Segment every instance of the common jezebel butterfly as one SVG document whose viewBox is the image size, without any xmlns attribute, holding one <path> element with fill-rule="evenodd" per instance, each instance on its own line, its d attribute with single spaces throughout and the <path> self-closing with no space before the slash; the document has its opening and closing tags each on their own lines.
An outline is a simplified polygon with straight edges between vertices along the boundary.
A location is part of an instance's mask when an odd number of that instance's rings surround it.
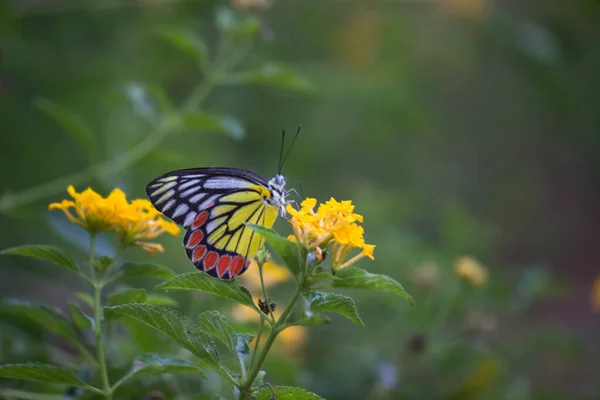
<svg viewBox="0 0 600 400">
<path fill-rule="evenodd" d="M 183 242 L 188 257 L 194 264 L 196 268 L 220 279 L 232 279 L 241 274 L 248 268 L 254 256 L 264 243 L 263 237 L 245 224 L 248 223 L 271 228 L 279 214 L 285 218 L 286 197 L 289 192 L 285 189 L 286 179 L 281 173 L 282 166 L 289 153 L 289 148 L 284 158 L 280 153 L 279 172 L 274 178 L 269 180 L 253 172 L 236 168 L 199 168 L 178 170 L 166 173 L 150 182 L 145 189 L 150 200 L 157 209 L 170 219 L 187 229 Z"/>
</svg>

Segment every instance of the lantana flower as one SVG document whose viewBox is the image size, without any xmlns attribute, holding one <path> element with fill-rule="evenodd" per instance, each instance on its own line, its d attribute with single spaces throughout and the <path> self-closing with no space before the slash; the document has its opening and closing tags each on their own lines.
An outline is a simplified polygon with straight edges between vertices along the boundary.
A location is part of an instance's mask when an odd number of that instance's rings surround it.
<svg viewBox="0 0 600 400">
<path fill-rule="evenodd" d="M 294 234 L 289 238 L 310 251 L 315 251 L 317 258 L 322 259 L 324 252 L 331 243 L 332 264 L 333 272 L 353 264 L 361 258 L 366 257 L 373 259 L 374 245 L 366 244 L 364 240 L 364 228 L 358 224 L 363 222 L 363 216 L 354 212 L 354 206 L 351 201 L 343 201 L 339 202 L 332 198 L 324 203 L 320 204 L 316 212 L 314 210 L 318 201 L 313 198 L 307 198 L 300 204 L 300 210 L 296 210 L 290 203 L 287 207 L 287 212 L 291 215 L 290 221 Z M 347 260 L 350 251 L 355 248 L 361 249 L 360 253 Z"/>
<path fill-rule="evenodd" d="M 80 226 L 92 234 L 115 230 L 118 238 L 124 246 L 137 245 L 152 255 L 156 252 L 164 250 L 160 244 L 147 242 L 154 239 L 163 233 L 168 233 L 176 236 L 179 232 L 179 227 L 174 223 L 163 218 L 161 214 L 155 209 L 149 201 L 141 199 L 135 200 L 129 203 L 124 192 L 119 189 L 115 189 L 105 198 L 90 188 L 78 194 L 71 184 L 66 190 L 74 200 L 65 199 L 58 203 L 49 204 L 49 210 L 61 209 L 71 222 Z"/>
<path fill-rule="evenodd" d="M 456 260 L 455 265 L 455 270 L 456 274 L 472 285 L 475 286 L 480 286 L 486 283 L 488 279 L 488 270 L 476 260 L 472 257 L 464 256 Z"/>
<path fill-rule="evenodd" d="M 148 200 L 138 199 L 133 201 L 126 209 L 119 220 L 116 225 L 116 231 L 118 239 L 125 245 L 136 245 L 148 252 L 151 255 L 157 252 L 163 252 L 162 245 L 147 241 L 154 239 L 164 233 L 168 233 L 175 236 L 179 233 L 180 229 L 174 222 L 166 220 L 154 207 Z"/>
<path fill-rule="evenodd" d="M 125 195 L 120 189 L 115 189 L 110 193 L 108 197 L 104 198 L 90 188 L 89 187 L 81 193 L 77 193 L 72 185 L 68 185 L 67 192 L 74 200 L 63 199 L 60 203 L 51 203 L 48 208 L 50 210 L 58 209 L 62 210 L 71 222 L 80 226 L 91 233 L 97 233 L 106 231 L 112 229 L 117 224 L 121 214 L 128 206 Z M 73 208 L 74 214 L 71 211 Z"/>
</svg>

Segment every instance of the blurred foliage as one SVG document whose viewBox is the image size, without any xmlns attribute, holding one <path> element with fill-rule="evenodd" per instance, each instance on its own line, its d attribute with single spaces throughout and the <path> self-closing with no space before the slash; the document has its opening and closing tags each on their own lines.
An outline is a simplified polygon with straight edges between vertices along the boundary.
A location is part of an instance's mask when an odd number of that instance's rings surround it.
<svg viewBox="0 0 600 400">
<path fill-rule="evenodd" d="M 303 194 L 320 198 L 352 199 L 365 217 L 366 240 L 377 245 L 371 272 L 388 274 L 402 282 L 416 302 L 411 308 L 391 295 L 364 294 L 354 298 L 367 330 L 335 316 L 335 324 L 311 329 L 304 351 L 294 358 L 277 356 L 267 359 L 268 383 L 302 386 L 331 400 L 352 398 L 551 399 L 596 398 L 599 394 L 598 314 L 592 314 L 589 296 L 599 259 L 596 254 L 600 121 L 596 106 L 600 101 L 600 7 L 596 1 L 526 1 L 448 0 L 433 2 L 291 2 L 235 1 L 235 13 L 222 2 L 144 1 L 8 1 L 0 3 L 0 169 L 0 236 L 3 248 L 26 243 L 68 244 L 80 252 L 87 243 L 76 228 L 45 212 L 49 202 L 60 199 L 68 183 L 82 191 L 88 184 L 104 194 L 118 186 L 132 197 L 141 197 L 147 181 L 176 168 L 219 165 L 246 168 L 268 176 L 275 175 L 281 128 L 292 130 L 301 122 L 304 130 L 283 170 L 288 179 L 300 181 Z M 3 298 L 32 299 L 67 312 L 78 283 L 65 273 L 25 259 L 1 258 L 0 289 Z M 73 360 L 73 350 L 46 331 L 2 311 L 0 322 L 0 362 Z M 115 331 L 109 358 L 116 369 L 127 370 L 138 352 L 173 353 L 173 343 L 130 322 L 125 322 L 133 340 Z M 197 388 L 198 379 L 169 380 L 153 376 L 142 384 L 123 387 L 123 398 L 150 398 L 151 389 L 170 399 L 182 388 Z M 490 272 L 486 284 L 474 288 L 456 276 L 453 263 L 464 255 L 480 261 Z M 179 273 L 191 270 L 178 239 L 170 239 L 156 261 L 171 266 Z M 226 305 L 216 299 L 172 294 L 187 315 Z M 213 75 L 208 60 L 219 60 L 230 73 Z M 12 390 L 44 391 L 43 386 L 11 384 Z M 98 253 L 112 254 L 114 244 L 100 240 Z M 186 107 L 191 96 L 202 99 L 201 107 Z M 209 394 L 216 379 L 202 380 Z M 274 291 L 275 298 L 287 292 L 286 284 Z M 220 32 L 226 32 L 231 41 L 219 41 Z M 286 223 L 279 221 L 278 231 L 287 233 Z M 153 287 L 155 282 L 140 281 L 138 286 Z M 196 92 L 199 82 L 212 83 Z"/>
</svg>

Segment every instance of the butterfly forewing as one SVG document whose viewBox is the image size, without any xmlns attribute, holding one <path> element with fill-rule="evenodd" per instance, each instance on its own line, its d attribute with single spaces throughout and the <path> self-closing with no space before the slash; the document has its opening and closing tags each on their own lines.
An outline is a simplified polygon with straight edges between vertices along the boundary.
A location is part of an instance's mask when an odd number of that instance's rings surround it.
<svg viewBox="0 0 600 400">
<path fill-rule="evenodd" d="M 248 223 L 271 227 L 277 216 L 277 209 L 264 201 L 271 196 L 266 179 L 249 171 L 231 168 L 201 168 L 176 171 L 164 175 L 152 181 L 147 187 L 147 194 L 154 206 L 166 216 L 187 229 L 184 239 L 185 252 L 197 268 L 221 279 L 231 279 L 246 271 L 251 259 L 263 244 L 263 238 L 244 224 Z"/>
</svg>

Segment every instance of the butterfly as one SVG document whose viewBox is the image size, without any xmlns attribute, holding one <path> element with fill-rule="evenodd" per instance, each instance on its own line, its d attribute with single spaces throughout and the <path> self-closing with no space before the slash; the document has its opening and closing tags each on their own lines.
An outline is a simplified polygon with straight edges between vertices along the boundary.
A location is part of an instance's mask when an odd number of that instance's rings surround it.
<svg viewBox="0 0 600 400">
<path fill-rule="evenodd" d="M 279 173 L 269 180 L 253 172 L 236 168 L 201 168 L 185 169 L 169 172 L 151 181 L 146 188 L 146 194 L 157 210 L 178 224 L 187 229 L 183 241 L 186 253 L 197 269 L 219 279 L 230 280 L 243 273 L 250 266 L 252 258 L 264 244 L 263 237 L 245 224 L 252 224 L 271 228 L 279 215 L 286 217 L 286 205 L 290 202 L 286 198 L 290 191 L 286 190 L 286 179 L 281 173 L 282 166 L 300 130 L 300 126 L 284 158 L 283 156 L 283 140 L 280 154 Z"/>
</svg>

